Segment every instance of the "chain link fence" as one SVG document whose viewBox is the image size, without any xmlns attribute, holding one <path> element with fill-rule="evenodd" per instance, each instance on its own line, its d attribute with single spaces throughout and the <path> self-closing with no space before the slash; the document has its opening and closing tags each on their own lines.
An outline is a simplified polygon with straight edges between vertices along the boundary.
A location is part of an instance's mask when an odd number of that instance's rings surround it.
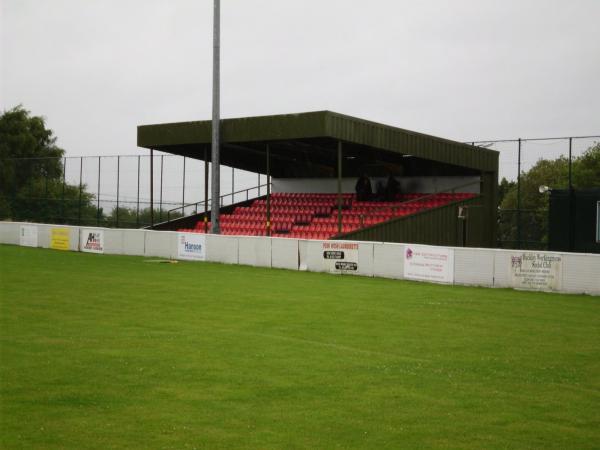
<svg viewBox="0 0 600 450">
<path fill-rule="evenodd" d="M 564 163 L 558 166 L 560 173 L 551 173 L 548 167 L 548 177 L 561 180 L 558 185 L 548 187 L 553 188 L 586 187 L 588 186 L 573 186 L 569 181 L 577 174 L 569 173 L 571 167 L 570 160 L 578 158 L 587 150 L 600 142 L 600 135 L 593 136 L 580 136 L 553 138 L 540 138 L 493 140 L 470 142 L 471 144 L 499 151 L 499 179 L 505 178 L 507 182 L 503 187 L 501 183 L 498 216 L 498 232 L 497 247 L 502 248 L 512 248 L 538 250 L 548 249 L 548 222 L 549 218 L 548 195 L 538 192 L 539 185 L 531 185 L 537 180 L 543 180 L 542 170 L 524 182 L 523 175 L 528 172 L 541 160 L 555 160 L 562 158 Z"/>
<path fill-rule="evenodd" d="M 114 227 L 135 228 L 143 227 L 205 210 L 204 201 L 207 197 L 205 190 L 205 163 L 199 160 L 155 152 L 153 158 L 153 189 L 151 195 L 150 168 L 150 155 L 92 156 L 53 158 L 0 159 L 2 177 L 0 197 L 0 219 Z M 569 179 L 569 157 L 576 158 L 600 141 L 600 136 L 577 136 L 575 137 L 491 140 L 468 142 L 473 145 L 492 149 L 499 152 L 499 179 L 505 178 L 507 182 L 500 186 L 500 198 L 498 213 L 498 248 L 547 249 L 548 211 L 548 199 L 521 179 L 540 159 L 551 160 L 563 158 L 565 162 L 560 178 Z M 266 183 L 266 175 L 258 174 L 221 166 L 221 204 L 225 206 L 265 194 L 267 190 L 260 187 Z M 210 194 L 210 163 L 208 163 L 208 189 Z M 568 186 L 550 186 L 555 188 Z"/>
<path fill-rule="evenodd" d="M 203 212 L 205 196 L 205 162 L 189 158 L 160 153 L 153 156 L 153 188 L 151 194 L 150 155 L 90 156 L 55 158 L 8 158 L 0 161 L 4 178 L 0 201 L 0 219 L 128 228 L 140 228 L 171 219 L 196 212 Z M 221 165 L 221 204 L 225 206 L 247 199 L 249 195 L 256 196 L 264 195 L 267 191 L 255 188 L 266 182 L 266 176 Z M 211 163 L 207 163 L 208 180 L 210 180 Z"/>
</svg>

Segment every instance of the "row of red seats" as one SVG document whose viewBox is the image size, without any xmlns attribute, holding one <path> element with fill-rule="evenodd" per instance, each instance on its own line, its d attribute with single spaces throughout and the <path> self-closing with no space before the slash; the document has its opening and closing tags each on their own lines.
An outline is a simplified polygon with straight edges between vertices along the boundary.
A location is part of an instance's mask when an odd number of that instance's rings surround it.
<svg viewBox="0 0 600 450">
<path fill-rule="evenodd" d="M 271 200 L 271 235 L 304 238 L 316 236 L 320 239 L 326 239 L 338 233 L 337 222 L 336 194 L 274 193 Z M 466 193 L 443 193 L 416 200 L 428 194 L 398 194 L 396 202 L 356 202 L 354 194 L 344 194 L 344 209 L 342 213 L 342 232 L 349 232 L 363 226 L 368 226 L 425 209 L 441 206 L 455 200 L 469 198 L 476 194 Z M 233 235 L 267 235 L 266 224 L 266 199 L 259 199 L 247 207 L 237 207 L 232 214 L 221 214 L 222 233 Z M 199 222 L 194 230 L 184 229 L 184 231 L 204 232 L 204 222 Z"/>
<path fill-rule="evenodd" d="M 283 198 L 304 199 L 308 199 L 312 198 L 317 199 L 322 199 L 337 198 L 338 193 L 291 193 L 278 192 L 270 194 L 274 198 Z M 355 193 L 342 193 L 341 196 L 345 198 L 350 198 L 355 197 Z"/>
</svg>

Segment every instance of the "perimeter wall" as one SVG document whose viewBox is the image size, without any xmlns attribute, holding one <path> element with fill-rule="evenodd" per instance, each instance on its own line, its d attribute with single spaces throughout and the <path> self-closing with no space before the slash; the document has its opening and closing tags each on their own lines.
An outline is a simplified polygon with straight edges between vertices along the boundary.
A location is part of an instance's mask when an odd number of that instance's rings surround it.
<svg viewBox="0 0 600 450">
<path fill-rule="evenodd" d="M 526 251 L 416 245 L 412 244 L 350 241 L 324 241 L 259 237 L 206 235 L 161 231 L 110 229 L 10 222 L 0 222 L 0 243 L 71 251 L 192 260 L 331 273 L 437 282 L 449 284 L 528 289 L 570 293 L 600 294 L 600 255 L 557 252 L 530 252 Z"/>
</svg>

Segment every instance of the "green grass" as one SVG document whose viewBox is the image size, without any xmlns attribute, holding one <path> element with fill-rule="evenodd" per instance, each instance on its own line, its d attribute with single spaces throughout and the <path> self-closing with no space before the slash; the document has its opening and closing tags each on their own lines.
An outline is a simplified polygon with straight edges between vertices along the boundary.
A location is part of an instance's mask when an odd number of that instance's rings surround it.
<svg viewBox="0 0 600 450">
<path fill-rule="evenodd" d="M 151 264 L 138 257 L 111 256 L 0 246 L 0 447 L 7 449 L 113 448 L 174 449 L 197 448 L 316 449 L 353 448 L 456 449 L 585 449 L 600 448 L 600 298 L 439 285 L 203 263 Z"/>
</svg>

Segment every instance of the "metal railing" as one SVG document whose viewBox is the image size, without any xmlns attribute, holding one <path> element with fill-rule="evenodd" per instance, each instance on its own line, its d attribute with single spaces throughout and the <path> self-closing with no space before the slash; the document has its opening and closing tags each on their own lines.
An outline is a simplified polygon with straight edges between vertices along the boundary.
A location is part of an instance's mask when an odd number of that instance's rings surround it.
<svg viewBox="0 0 600 450">
<path fill-rule="evenodd" d="M 221 194 L 219 203 L 222 208 L 224 205 L 224 200 L 230 197 L 232 206 L 235 202 L 235 196 L 241 194 L 245 194 L 245 201 L 248 201 L 252 198 L 257 198 L 261 196 L 261 189 L 266 189 L 268 185 L 267 183 L 222 195 Z M 181 211 L 181 216 L 177 217 L 177 219 L 184 217 L 186 208 L 194 207 L 194 215 L 199 213 L 199 208 L 201 213 L 208 212 L 208 206 L 211 202 L 211 198 L 197 202 L 185 204 L 167 211 L 167 223 L 171 222 L 171 214 L 177 211 Z M 257 192 L 255 197 L 250 197 L 250 191 L 256 190 Z M 201 209 L 201 205 L 205 207 Z"/>
</svg>

